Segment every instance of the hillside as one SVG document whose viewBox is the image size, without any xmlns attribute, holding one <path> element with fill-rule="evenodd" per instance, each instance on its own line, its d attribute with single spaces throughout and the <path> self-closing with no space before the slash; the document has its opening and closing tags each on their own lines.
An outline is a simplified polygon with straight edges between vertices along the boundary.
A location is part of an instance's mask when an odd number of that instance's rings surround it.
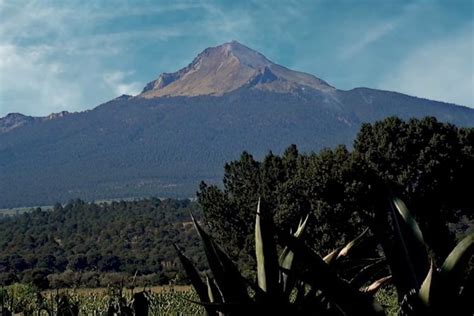
<svg viewBox="0 0 474 316">
<path fill-rule="evenodd" d="M 204 50 L 189 66 L 173 74 L 163 74 L 156 80 L 149 83 L 141 94 L 135 97 L 123 96 L 101 105 L 90 111 L 69 114 L 55 119 L 26 122 L 0 134 L 0 185 L 2 196 L 0 207 L 10 207 L 30 205 L 46 205 L 79 197 L 87 200 L 149 196 L 172 197 L 189 197 L 194 195 L 200 180 L 216 184 L 221 178 L 224 163 L 237 157 L 245 149 L 260 158 L 269 151 L 279 153 L 294 142 L 302 151 L 309 152 L 341 144 L 351 145 L 361 124 L 394 115 L 402 118 L 435 116 L 438 120 L 464 126 L 474 126 L 474 110 L 466 107 L 413 97 L 398 93 L 362 88 L 345 91 L 336 89 L 324 81 L 311 75 L 294 71 L 273 63 L 260 54 L 236 42 Z"/>
</svg>

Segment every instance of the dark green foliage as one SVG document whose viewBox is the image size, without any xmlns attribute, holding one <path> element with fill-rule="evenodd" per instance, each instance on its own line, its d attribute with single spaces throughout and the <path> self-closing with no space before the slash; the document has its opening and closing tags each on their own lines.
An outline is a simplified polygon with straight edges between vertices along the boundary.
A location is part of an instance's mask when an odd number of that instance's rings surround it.
<svg viewBox="0 0 474 316">
<path fill-rule="evenodd" d="M 277 234 L 285 247 L 277 260 L 276 247 L 273 237 L 275 230 L 270 217 L 262 216 L 269 213 L 262 211 L 259 199 L 257 209 L 254 235 L 257 271 L 256 284 L 245 280 L 209 235 L 194 221 L 195 227 L 202 240 L 211 271 L 216 278 L 212 284 L 207 277 L 207 288 L 191 262 L 178 250 L 181 261 L 201 299 L 199 303 L 205 307 L 209 315 L 277 314 L 302 315 L 385 315 L 384 309 L 373 296 L 383 284 L 392 279 L 391 275 L 384 277 L 361 289 L 356 280 L 361 273 L 348 282 L 335 272 L 335 264 L 340 258 L 344 258 L 362 243 L 366 231 L 345 246 L 322 258 L 301 240 L 302 233 L 306 226 L 306 220 L 300 223 L 294 235 L 280 230 Z M 472 285 L 463 273 L 474 251 L 474 233 L 469 234 L 453 249 L 440 268 L 436 269 L 433 261 L 428 265 L 429 260 L 423 235 L 417 223 L 402 200 L 390 197 L 390 207 L 382 207 L 377 214 L 375 221 L 378 228 L 376 236 L 382 247 L 390 270 L 393 274 L 393 281 L 398 293 L 399 316 L 457 315 L 472 315 Z M 365 272 L 374 264 L 364 265 L 361 271 Z M 229 284 L 234 285 L 233 292 L 229 291 Z M 254 293 L 250 295 L 247 287 Z"/>
<path fill-rule="evenodd" d="M 441 123 L 432 118 L 403 121 L 397 118 L 389 118 L 374 124 L 365 124 L 359 133 L 352 151 L 340 146 L 334 149 L 326 149 L 316 154 L 300 154 L 293 145 L 281 157 L 270 153 L 261 162 L 244 152 L 239 160 L 226 164 L 222 189 L 202 182 L 198 196 L 211 232 L 233 258 L 240 259 L 239 266 L 250 271 L 255 263 L 253 257 L 252 228 L 249 224 L 253 214 L 253 206 L 260 195 L 267 203 L 275 224 L 285 230 L 295 227 L 298 219 L 310 213 L 307 237 L 307 242 L 321 253 L 328 253 L 353 238 L 368 226 L 373 226 L 375 216 L 386 202 L 385 198 L 389 190 L 401 196 L 410 208 L 416 210 L 415 217 L 424 233 L 430 251 L 438 264 L 445 258 L 454 245 L 454 234 L 448 230 L 448 223 L 457 223 L 463 218 L 473 219 L 474 209 L 468 192 L 470 179 L 474 171 L 474 128 L 459 128 L 453 125 Z"/>
<path fill-rule="evenodd" d="M 387 214 L 390 221 L 384 221 L 383 216 L 377 216 L 377 224 L 385 229 L 377 235 L 381 243 L 393 276 L 393 281 L 398 293 L 398 298 L 400 306 L 400 314 L 409 316 L 416 315 L 472 315 L 473 310 L 470 295 L 470 279 L 463 274 L 474 249 L 474 233 L 469 234 L 453 249 L 440 268 L 437 269 L 435 263 L 427 254 L 425 241 L 422 233 L 417 223 L 404 203 L 399 198 L 391 198 Z"/>
<path fill-rule="evenodd" d="M 18 281 L 32 283 L 41 288 L 49 287 L 48 281 L 54 287 L 71 287 L 79 285 L 93 287 L 126 282 L 138 271 L 139 276 L 137 280 L 141 283 L 156 284 L 175 279 L 180 268 L 171 242 L 178 242 L 187 247 L 187 254 L 199 263 L 199 269 L 204 269 L 203 257 L 196 246 L 197 238 L 192 232 L 192 223 L 188 218 L 189 211 L 193 211 L 200 218 L 200 212 L 197 204 L 188 200 L 170 200 L 149 199 L 145 200 L 96 204 L 75 200 L 63 206 L 57 205 L 54 210 L 48 211 L 37 210 L 17 216 L 0 220 L 0 274 L 3 286 Z"/>
<path fill-rule="evenodd" d="M 440 123 L 433 118 L 426 118 L 422 120 L 412 120 L 405 122 L 396 118 L 390 118 L 381 122 L 363 125 L 355 143 L 355 154 L 385 183 L 396 192 L 404 197 L 404 201 L 416 212 L 415 216 L 419 222 L 426 240 L 436 255 L 436 259 L 440 260 L 447 255 L 454 244 L 454 237 L 448 231 L 447 222 L 457 222 L 462 215 L 466 215 L 473 219 L 474 205 L 469 199 L 471 188 L 467 184 L 471 182 L 474 171 L 474 128 L 458 128 L 453 125 Z"/>
</svg>

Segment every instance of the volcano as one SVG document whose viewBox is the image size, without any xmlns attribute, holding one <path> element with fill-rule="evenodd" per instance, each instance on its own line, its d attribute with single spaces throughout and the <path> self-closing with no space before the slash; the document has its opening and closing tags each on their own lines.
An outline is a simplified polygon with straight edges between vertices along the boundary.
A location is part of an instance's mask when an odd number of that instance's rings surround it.
<svg viewBox="0 0 474 316">
<path fill-rule="evenodd" d="M 398 93 L 365 88 L 356 88 L 345 92 L 310 74 L 295 71 L 274 63 L 261 54 L 242 44 L 234 41 L 205 49 L 186 67 L 173 73 L 164 73 L 146 85 L 141 93 L 135 96 L 121 96 L 87 111 L 76 113 L 61 112 L 41 119 L 18 114 L 10 114 L 0 120 L 0 207 L 47 205 L 75 198 L 90 200 L 152 196 L 165 197 L 193 197 L 200 181 L 219 183 L 222 179 L 224 163 L 239 157 L 243 150 L 261 159 L 269 150 L 279 154 L 291 144 L 297 144 L 300 151 L 309 152 L 340 144 L 351 145 L 362 123 L 380 120 L 390 116 L 405 118 L 433 116 L 439 120 L 467 127 L 474 127 L 474 110 L 468 107 L 414 97 Z"/>
</svg>

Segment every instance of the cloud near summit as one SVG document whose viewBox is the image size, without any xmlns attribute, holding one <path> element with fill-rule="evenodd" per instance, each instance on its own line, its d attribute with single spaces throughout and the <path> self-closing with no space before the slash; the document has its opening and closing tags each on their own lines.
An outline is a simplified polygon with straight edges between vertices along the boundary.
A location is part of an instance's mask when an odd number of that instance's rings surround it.
<svg viewBox="0 0 474 316">
<path fill-rule="evenodd" d="M 14 111 L 36 116 L 64 110 L 75 111 L 90 109 L 121 94 L 135 94 L 162 72 L 173 72 L 187 65 L 197 53 L 210 46 L 215 46 L 234 39 L 261 52 L 275 62 L 297 70 L 314 74 L 342 90 L 362 86 L 395 90 L 426 98 L 474 106 L 472 91 L 473 59 L 472 1 L 458 1 L 456 6 L 437 0 L 412 4 L 395 4 L 388 2 L 364 2 L 296 1 L 240 1 L 236 3 L 217 1 L 132 1 L 99 2 L 93 1 L 71 2 L 17 0 L 19 1 L 0 1 L 0 117 Z"/>
<path fill-rule="evenodd" d="M 414 51 L 396 67 L 395 71 L 387 75 L 380 83 L 378 88 L 394 90 L 400 92 L 421 97 L 429 97 L 433 99 L 474 107 L 474 33 L 473 35 L 474 26 L 472 23 L 469 27 L 451 37 L 426 43 Z"/>
</svg>

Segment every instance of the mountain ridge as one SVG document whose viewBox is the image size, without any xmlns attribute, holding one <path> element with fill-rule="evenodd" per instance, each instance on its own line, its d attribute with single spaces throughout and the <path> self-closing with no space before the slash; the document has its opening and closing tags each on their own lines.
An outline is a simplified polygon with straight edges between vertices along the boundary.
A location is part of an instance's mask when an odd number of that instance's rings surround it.
<svg viewBox="0 0 474 316">
<path fill-rule="evenodd" d="M 396 93 L 421 100 L 434 101 L 430 99 L 408 95 L 394 91 L 373 89 L 368 87 L 358 87 L 347 90 L 341 90 L 333 87 L 323 80 L 311 74 L 291 70 L 283 66 L 274 63 L 260 53 L 234 40 L 217 46 L 207 48 L 197 55 L 189 65 L 173 73 L 161 73 L 158 78 L 146 84 L 141 93 L 134 96 L 124 94 L 104 103 L 98 105 L 98 107 L 109 102 L 117 100 L 127 100 L 135 98 L 177 97 L 182 96 L 193 97 L 203 95 L 221 96 L 226 93 L 242 88 L 255 88 L 275 92 L 286 93 L 290 92 L 297 93 L 306 88 L 316 88 L 306 83 L 310 79 L 318 88 L 315 89 L 330 95 L 336 92 L 349 93 L 352 91 L 360 91 L 364 89 L 389 93 Z M 180 87 L 172 93 L 168 94 L 169 90 L 161 90 L 176 82 L 183 76 L 188 75 L 189 71 L 196 68 L 198 64 L 202 63 L 203 56 L 215 55 L 215 53 L 228 56 L 233 55 L 244 64 L 250 66 L 253 70 L 252 74 L 244 82 L 240 82 L 229 89 L 218 91 L 210 89 L 201 93 L 189 91 L 186 87 Z M 67 111 L 62 111 L 57 113 L 52 113 L 46 116 L 32 116 L 20 113 L 9 113 L 5 116 L 0 118 L 0 134 L 22 126 L 51 119 L 59 119 L 66 115 L 73 114 Z M 463 105 L 440 101 L 435 101 L 444 104 L 464 107 L 468 109 L 473 109 Z M 289 74 L 293 75 L 293 80 L 286 80 L 284 76 Z M 299 77 L 303 77 L 305 80 L 296 81 Z M 220 69 L 216 69 L 216 73 Z"/>
<path fill-rule="evenodd" d="M 388 116 L 397 116 L 403 119 L 433 116 L 442 121 L 466 127 L 474 127 L 474 109 L 410 96 L 394 92 L 363 88 L 356 88 L 345 91 L 323 85 L 325 89 L 303 88 L 294 79 L 294 73 L 287 74 L 295 85 L 289 85 L 274 77 L 282 76 L 277 70 L 264 65 L 257 70 L 252 68 L 250 76 L 238 82 L 234 89 L 220 95 L 212 94 L 147 97 L 124 95 L 104 103 L 91 110 L 66 115 L 52 119 L 26 123 L 0 135 L 0 189 L 2 196 L 0 207 L 47 205 L 75 198 L 90 200 L 149 196 L 172 197 L 189 197 L 195 194 L 199 182 L 221 183 L 224 163 L 237 158 L 243 150 L 261 159 L 269 150 L 280 154 L 291 144 L 297 144 L 301 151 L 310 152 L 342 144 L 350 147 L 362 123 L 384 119 Z"/>
<path fill-rule="evenodd" d="M 71 113 L 67 111 L 60 111 L 62 112 L 52 113 L 46 116 L 38 116 L 40 117 L 26 115 L 19 113 L 9 113 L 4 117 L 0 117 L 0 134 L 8 132 L 17 128 L 35 123 L 51 120 L 59 119 L 67 115 L 70 115 Z"/>
</svg>

